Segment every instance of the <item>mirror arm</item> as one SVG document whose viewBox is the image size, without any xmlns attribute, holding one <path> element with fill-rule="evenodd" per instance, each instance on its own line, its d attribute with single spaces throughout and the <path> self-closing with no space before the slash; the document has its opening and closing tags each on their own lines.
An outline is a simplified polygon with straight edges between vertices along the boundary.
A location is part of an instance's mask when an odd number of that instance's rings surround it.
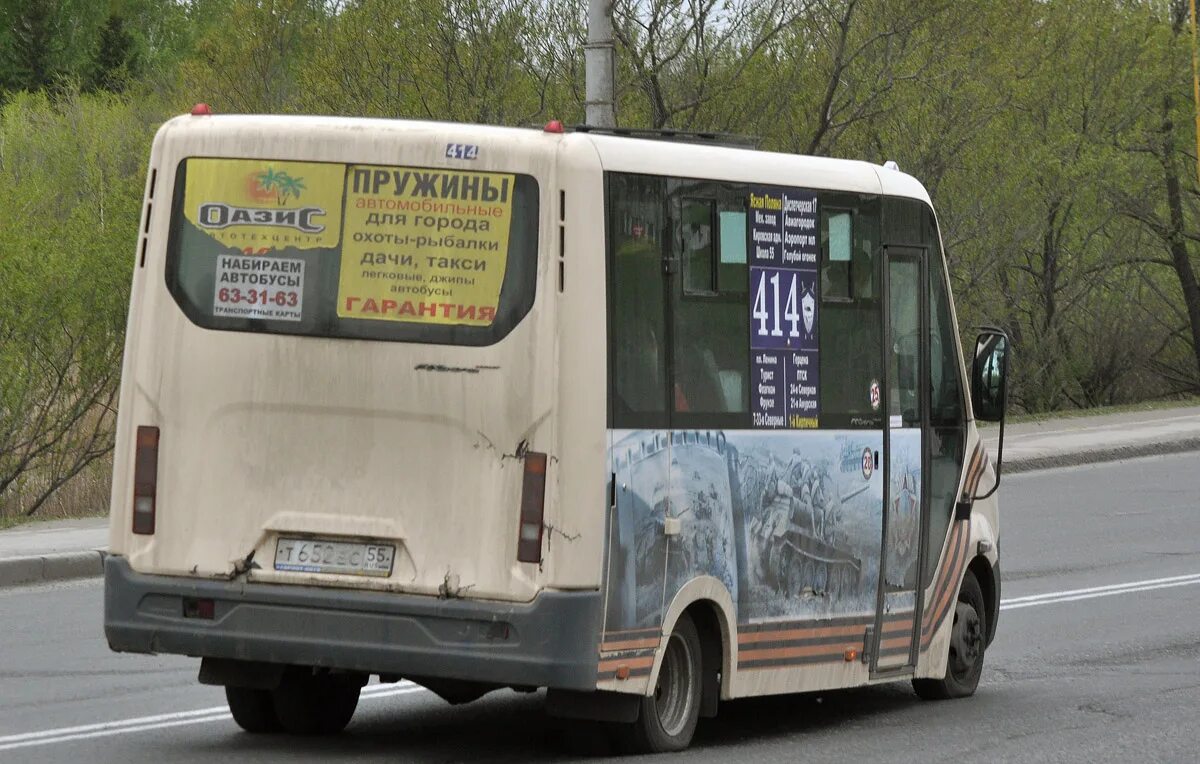
<svg viewBox="0 0 1200 764">
<path fill-rule="evenodd" d="M 1004 441 L 1005 418 L 1002 417 L 999 424 L 1000 426 L 998 444 L 998 449 L 995 464 L 995 481 L 991 489 L 986 494 L 974 496 L 974 500 L 983 500 L 989 498 L 998 490 L 1001 480 L 1003 447 Z"/>
<path fill-rule="evenodd" d="M 1005 428 L 1005 422 L 1007 410 L 1007 380 L 1004 386 L 999 427 L 998 447 L 995 464 L 995 481 L 992 487 L 986 494 L 974 496 L 973 500 L 982 500 L 991 497 L 998 489 L 1001 481 L 1002 471 L 1002 462 Z M 987 325 L 979 326 L 980 331 L 990 332 L 1002 336 L 1006 342 L 1010 342 L 1008 333 L 1000 327 Z M 1004 362 L 1005 378 L 1008 366 L 1007 349 Z"/>
</svg>

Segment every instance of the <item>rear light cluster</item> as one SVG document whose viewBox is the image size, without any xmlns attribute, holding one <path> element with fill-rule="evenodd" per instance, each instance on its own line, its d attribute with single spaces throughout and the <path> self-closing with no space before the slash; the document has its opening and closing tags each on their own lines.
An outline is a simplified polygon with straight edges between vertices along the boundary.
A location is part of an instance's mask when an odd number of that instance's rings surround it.
<svg viewBox="0 0 1200 764">
<path fill-rule="evenodd" d="M 159 427 L 139 426 L 137 430 L 134 475 L 132 532 L 147 535 L 155 533 Z"/>
<path fill-rule="evenodd" d="M 547 454 L 538 452 L 527 452 L 524 457 L 524 469 L 517 557 L 520 562 L 540 563 L 542 542 L 546 475 L 548 459 Z"/>
<path fill-rule="evenodd" d="M 184 598 L 182 602 L 183 608 L 183 617 L 190 618 L 208 620 L 213 620 L 215 617 L 215 600 L 207 598 Z"/>
</svg>

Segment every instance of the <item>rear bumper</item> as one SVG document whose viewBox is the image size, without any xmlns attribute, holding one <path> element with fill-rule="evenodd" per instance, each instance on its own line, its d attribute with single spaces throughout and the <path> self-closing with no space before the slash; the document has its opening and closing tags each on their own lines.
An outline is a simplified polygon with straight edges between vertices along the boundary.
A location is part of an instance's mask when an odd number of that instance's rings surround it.
<svg viewBox="0 0 1200 764">
<path fill-rule="evenodd" d="M 105 633 L 111 649 L 124 652 L 161 653 L 332 668 L 365 672 L 468 680 L 495 684 L 590 690 L 596 687 L 602 600 L 599 592 L 543 592 L 529 604 L 434 599 L 422 596 L 281 585 L 204 580 L 136 573 L 122 556 L 109 556 L 105 563 Z M 215 601 L 213 620 L 184 616 L 184 601 L 193 597 Z"/>
</svg>

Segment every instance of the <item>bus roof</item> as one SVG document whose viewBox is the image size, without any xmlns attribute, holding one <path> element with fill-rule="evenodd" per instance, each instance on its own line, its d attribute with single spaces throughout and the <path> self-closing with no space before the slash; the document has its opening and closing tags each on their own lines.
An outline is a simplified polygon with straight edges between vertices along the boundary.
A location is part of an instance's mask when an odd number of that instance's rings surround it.
<svg viewBox="0 0 1200 764">
<path fill-rule="evenodd" d="M 902 172 L 863 161 L 799 155 L 725 146 L 587 133 L 585 137 L 593 142 L 606 170 L 790 186 L 909 197 L 929 202 L 928 193 L 916 179 Z"/>
<path fill-rule="evenodd" d="M 604 169 L 613 171 L 814 188 L 914 198 L 929 203 L 930 197 L 921 183 L 908 174 L 863 161 L 771 152 L 723 145 L 633 137 L 592 132 L 545 133 L 531 129 L 416 120 L 318 116 L 240 115 L 200 116 L 184 115 L 168 121 L 161 132 L 179 140 L 195 130 L 196 138 L 222 132 L 227 137 L 244 137 L 250 144 L 271 145 L 269 138 L 281 134 L 328 134 L 329 139 L 371 131 L 378 135 L 390 133 L 425 133 L 437 138 L 460 143 L 482 138 L 500 142 L 517 141 L 528 146 L 537 141 L 578 141 L 592 144 Z"/>
</svg>

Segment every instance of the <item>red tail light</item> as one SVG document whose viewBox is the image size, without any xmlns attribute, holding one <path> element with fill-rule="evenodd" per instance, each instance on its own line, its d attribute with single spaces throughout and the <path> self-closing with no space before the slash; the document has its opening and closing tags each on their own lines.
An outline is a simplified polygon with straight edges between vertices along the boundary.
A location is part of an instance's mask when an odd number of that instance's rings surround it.
<svg viewBox="0 0 1200 764">
<path fill-rule="evenodd" d="M 517 558 L 522 562 L 537 563 L 541 561 L 546 473 L 548 460 L 546 453 L 526 452 L 524 460 L 524 471 Z"/>
<path fill-rule="evenodd" d="M 215 600 L 206 598 L 183 598 L 183 614 L 185 618 L 192 618 L 210 620 L 215 619 Z"/>
<path fill-rule="evenodd" d="M 159 431 L 158 427 L 138 426 L 136 437 L 132 530 L 136 534 L 153 534 L 155 530 L 157 474 Z"/>
</svg>

